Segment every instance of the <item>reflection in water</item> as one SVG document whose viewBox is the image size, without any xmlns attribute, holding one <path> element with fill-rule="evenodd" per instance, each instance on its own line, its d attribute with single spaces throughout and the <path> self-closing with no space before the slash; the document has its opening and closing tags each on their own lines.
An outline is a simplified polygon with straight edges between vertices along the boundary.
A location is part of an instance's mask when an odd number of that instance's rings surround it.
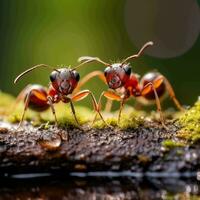
<svg viewBox="0 0 200 200">
<path fill-rule="evenodd" d="M 112 200 L 117 199 L 117 200 L 126 199 L 135 199 L 150 200 L 165 199 L 169 200 L 174 199 L 182 200 L 193 199 L 200 199 L 200 187 L 197 180 L 193 179 L 163 178 L 162 179 L 156 178 L 148 178 L 118 177 L 114 178 L 100 177 L 77 177 L 67 176 L 63 177 L 57 176 L 48 176 L 46 177 L 41 177 L 22 179 L 21 177 L 15 178 L 2 178 L 0 185 L 0 200 L 25 199 L 48 199 L 52 200 L 61 199 L 75 199 L 79 200 L 85 199 L 89 200 L 104 199 Z"/>
</svg>

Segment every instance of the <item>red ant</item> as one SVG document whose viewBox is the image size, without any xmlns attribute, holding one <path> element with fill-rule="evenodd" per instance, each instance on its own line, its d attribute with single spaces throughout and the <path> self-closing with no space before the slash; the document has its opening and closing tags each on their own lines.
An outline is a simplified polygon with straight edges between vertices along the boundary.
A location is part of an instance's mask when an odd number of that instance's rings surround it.
<svg viewBox="0 0 200 200">
<path fill-rule="evenodd" d="M 47 110 L 50 107 L 55 118 L 56 125 L 58 125 L 58 122 L 53 104 L 61 101 L 65 103 L 70 103 L 71 109 L 76 122 L 80 126 L 78 121 L 76 115 L 73 103 L 73 101 L 79 101 L 87 97 L 90 93 L 93 104 L 95 110 L 100 116 L 103 121 L 104 121 L 103 117 L 99 111 L 97 102 L 92 92 L 88 90 L 84 90 L 77 93 L 73 95 L 72 93 L 77 86 L 78 82 L 79 82 L 80 76 L 76 69 L 89 61 L 87 61 L 82 63 L 76 67 L 72 69 L 66 67 L 58 69 L 54 69 L 53 67 L 43 64 L 37 65 L 25 71 L 18 76 L 17 77 L 14 82 L 15 84 L 22 77 L 26 74 L 37 68 L 44 67 L 49 68 L 53 70 L 50 75 L 50 85 L 48 89 L 40 85 L 29 85 L 23 89 L 17 98 L 16 103 L 20 100 L 24 98 L 25 105 L 23 113 L 20 121 L 19 126 L 20 127 L 24 119 L 25 111 L 26 113 L 27 108 L 40 112 Z"/>
<path fill-rule="evenodd" d="M 96 57 L 92 57 L 86 56 L 79 58 L 79 62 L 91 62 L 96 61 L 106 66 L 104 73 L 100 71 L 95 71 L 85 76 L 82 80 L 79 85 L 80 87 L 86 82 L 94 76 L 98 76 L 102 80 L 108 85 L 110 89 L 115 91 L 103 91 L 99 99 L 98 105 L 100 107 L 102 96 L 106 97 L 107 99 L 120 101 L 120 108 L 118 118 L 118 123 L 120 122 L 121 112 L 125 102 L 128 99 L 132 96 L 136 97 L 143 103 L 150 103 L 156 101 L 157 109 L 160 115 L 160 119 L 162 124 L 165 128 L 164 119 L 161 109 L 160 98 L 164 95 L 167 89 L 170 96 L 179 110 L 184 110 L 175 96 L 174 91 L 169 81 L 162 75 L 158 72 L 150 72 L 144 75 L 142 79 L 139 82 L 139 76 L 136 74 L 131 72 L 131 66 L 127 62 L 128 60 L 140 57 L 146 48 L 153 45 L 152 41 L 145 43 L 138 53 L 130 56 L 125 59 L 120 63 L 109 64 Z M 96 116 L 94 120 L 96 120 Z"/>
</svg>

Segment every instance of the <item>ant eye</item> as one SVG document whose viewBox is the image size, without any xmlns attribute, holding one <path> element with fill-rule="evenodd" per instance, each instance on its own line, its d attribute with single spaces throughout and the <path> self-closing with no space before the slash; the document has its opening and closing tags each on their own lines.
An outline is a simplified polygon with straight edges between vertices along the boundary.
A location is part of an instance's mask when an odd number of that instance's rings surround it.
<svg viewBox="0 0 200 200">
<path fill-rule="evenodd" d="M 56 80 L 57 76 L 57 72 L 55 71 L 54 71 L 50 74 L 50 78 L 51 82 L 54 82 Z"/>
<path fill-rule="evenodd" d="M 74 76 L 77 82 L 80 80 L 80 76 L 78 72 L 76 71 L 74 71 Z"/>
<path fill-rule="evenodd" d="M 110 67 L 107 67 L 104 71 L 104 75 L 107 76 L 107 74 L 110 69 Z"/>
<path fill-rule="evenodd" d="M 127 65 L 123 68 L 126 74 L 129 75 L 131 74 L 131 67 L 128 65 Z"/>
</svg>

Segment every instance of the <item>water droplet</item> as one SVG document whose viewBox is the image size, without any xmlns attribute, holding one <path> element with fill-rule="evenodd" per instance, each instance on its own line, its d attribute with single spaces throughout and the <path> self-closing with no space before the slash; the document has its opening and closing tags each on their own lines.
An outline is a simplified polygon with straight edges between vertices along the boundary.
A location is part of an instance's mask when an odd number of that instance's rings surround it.
<svg viewBox="0 0 200 200">
<path fill-rule="evenodd" d="M 59 135 L 58 137 L 49 139 L 50 140 L 40 140 L 39 143 L 43 148 L 47 148 L 46 149 L 51 151 L 52 150 L 56 150 L 60 147 L 61 143 L 61 139 Z"/>
</svg>

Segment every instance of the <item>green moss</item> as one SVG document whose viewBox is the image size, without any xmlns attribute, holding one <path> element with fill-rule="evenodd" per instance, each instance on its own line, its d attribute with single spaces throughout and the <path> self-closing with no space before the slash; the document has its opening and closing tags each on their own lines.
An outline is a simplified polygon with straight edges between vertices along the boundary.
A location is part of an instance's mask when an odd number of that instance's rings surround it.
<svg viewBox="0 0 200 200">
<path fill-rule="evenodd" d="M 138 114 L 140 113 L 135 112 L 131 112 L 133 113 L 127 114 L 122 115 L 121 121 L 119 125 L 120 128 L 123 129 L 129 129 L 129 128 L 131 129 L 136 128 L 144 123 L 144 119 L 143 117 Z"/>
<path fill-rule="evenodd" d="M 172 140 L 166 140 L 162 142 L 162 146 L 163 146 L 168 149 L 171 149 L 177 147 L 182 147 L 186 145 L 184 143 Z"/>
<path fill-rule="evenodd" d="M 100 118 L 99 120 L 95 122 L 92 126 L 94 127 L 92 128 L 102 129 L 107 127 L 107 126 Z M 117 126 L 117 122 L 116 118 L 109 118 L 105 120 L 107 124 L 112 126 L 115 127 Z"/>
<path fill-rule="evenodd" d="M 9 106 L 11 102 L 14 102 L 14 97 L 8 94 L 4 93 L 0 91 L 0 107 L 3 108 L 5 106 Z"/>
<path fill-rule="evenodd" d="M 0 91 L 0 114 L 3 115 L 8 112 L 8 108 L 9 108 L 12 103 L 13 105 L 14 100 L 14 97 L 8 94 L 4 93 Z"/>
<path fill-rule="evenodd" d="M 77 124 L 76 122 L 69 106 L 69 104 L 60 103 L 55 105 L 56 115 L 60 126 L 66 127 L 70 127 L 77 126 Z M 89 109 L 84 107 L 78 106 L 75 105 L 76 114 L 79 124 L 82 125 L 86 123 L 91 120 L 92 115 L 93 117 L 93 112 Z M 41 120 L 44 122 L 48 122 L 48 120 L 51 124 L 55 122 L 54 117 L 50 109 L 47 111 L 42 113 L 41 116 Z"/>
<path fill-rule="evenodd" d="M 162 198 L 163 199 L 168 200 L 172 200 L 177 199 L 184 200 L 188 199 L 189 200 L 199 200 L 200 198 L 200 196 L 198 195 L 194 195 L 196 194 L 189 193 L 185 191 L 182 192 L 172 193 L 168 191 L 167 191 L 163 193 Z"/>
<path fill-rule="evenodd" d="M 194 143 L 200 140 L 200 101 L 197 101 L 194 106 L 187 111 L 179 118 L 178 122 L 182 127 L 178 134 L 179 137 L 185 139 Z"/>
<path fill-rule="evenodd" d="M 144 123 L 144 120 L 138 112 L 132 111 L 134 112 L 132 112 L 128 114 L 122 114 L 121 119 L 119 125 L 117 122 L 117 117 L 111 118 L 106 119 L 106 123 L 114 127 L 118 127 L 123 130 L 128 129 L 132 129 L 136 128 Z M 93 127 L 96 128 L 101 129 L 106 127 L 106 125 L 102 120 L 98 120 L 100 121 L 94 123 Z"/>
</svg>

